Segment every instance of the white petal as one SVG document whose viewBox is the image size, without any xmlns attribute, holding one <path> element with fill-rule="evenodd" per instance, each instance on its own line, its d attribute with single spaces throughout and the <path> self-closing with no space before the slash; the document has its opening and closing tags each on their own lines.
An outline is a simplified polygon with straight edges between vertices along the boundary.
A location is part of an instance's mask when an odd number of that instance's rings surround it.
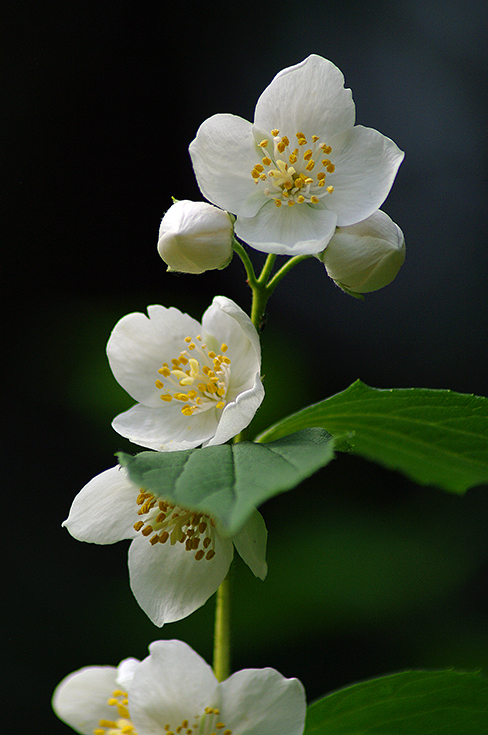
<svg viewBox="0 0 488 735">
<path fill-rule="evenodd" d="M 203 443 L 203 446 L 216 446 L 224 443 L 238 434 L 249 425 L 252 420 L 264 397 L 264 388 L 261 381 L 259 373 L 257 373 L 253 387 L 249 390 L 242 392 L 231 402 L 226 405 L 222 411 L 222 416 L 213 436 L 210 440 Z"/>
<path fill-rule="evenodd" d="M 107 353 L 111 369 L 119 384 L 137 401 L 152 407 L 161 407 L 160 390 L 156 388 L 155 382 L 160 376 L 157 372 L 164 361 L 171 365 L 171 359 L 177 357 L 186 346 L 184 340 L 186 336 L 195 335 L 200 331 L 200 324 L 191 317 L 175 308 L 168 308 L 156 305 L 148 307 L 148 317 L 141 313 L 134 313 L 124 316 L 116 325 L 107 344 Z"/>
<path fill-rule="evenodd" d="M 213 342 L 215 351 L 220 354 L 223 341 L 228 346 L 228 350 L 225 354 L 231 359 L 230 378 L 226 399 L 233 400 L 240 392 L 251 389 L 254 385 L 256 372 L 260 371 L 261 363 L 261 354 L 258 334 L 248 315 L 232 301 L 224 297 L 215 297 L 211 306 L 205 313 L 203 319 L 204 338 L 208 343 Z"/>
<path fill-rule="evenodd" d="M 380 207 L 388 195 L 404 155 L 394 142 L 373 129 L 358 126 L 338 135 L 328 142 L 332 148 L 330 157 L 335 166 L 335 172 L 327 176 L 327 182 L 334 186 L 334 192 L 324 200 L 326 207 L 337 214 L 337 226 L 345 226 L 364 220 Z"/>
<path fill-rule="evenodd" d="M 182 619 L 201 607 L 216 590 L 225 577 L 233 557 L 233 546 L 232 542 L 217 535 L 215 539 L 215 555 L 213 559 L 196 561 L 193 553 L 186 550 L 184 544 L 177 543 L 173 546 L 168 543 L 151 545 L 147 538 L 140 536 L 132 542 L 129 552 L 129 568 L 131 587 L 138 603 L 154 624 L 160 627 L 165 623 Z"/>
<path fill-rule="evenodd" d="M 172 732 L 186 719 L 192 724 L 194 715 L 202 715 L 205 707 L 209 705 L 218 684 L 210 666 L 186 644 L 177 640 L 154 641 L 150 646 L 150 655 L 142 661 L 136 672 L 129 692 L 131 717 L 137 731 L 146 735 L 165 735 L 164 725 L 169 725 Z"/>
<path fill-rule="evenodd" d="M 263 203 L 262 195 L 257 192 L 251 173 L 255 164 L 260 161 L 259 151 L 254 140 L 251 123 L 239 117 L 228 114 L 218 114 L 207 119 L 200 127 L 189 149 L 199 188 L 209 201 L 232 213 L 245 216 L 253 216 Z"/>
<path fill-rule="evenodd" d="M 216 296 L 211 305 L 203 315 L 202 324 L 205 331 L 216 336 L 218 340 L 232 346 L 232 350 L 247 349 L 244 345 L 247 338 L 254 352 L 257 363 L 253 363 L 252 372 L 254 374 L 256 366 L 260 366 L 261 354 L 260 342 L 257 332 L 248 315 L 231 299 L 221 296 Z M 237 352 L 235 356 L 239 363 L 243 357 L 242 352 Z"/>
<path fill-rule="evenodd" d="M 322 251 L 330 240 L 335 230 L 337 218 L 335 213 L 325 208 L 318 208 L 303 204 L 297 204 L 293 206 L 282 206 L 277 208 L 271 200 L 252 218 L 238 217 L 235 228 L 236 234 L 246 242 L 260 251 L 293 256 L 297 255 L 316 254 Z"/>
<path fill-rule="evenodd" d="M 128 688 L 133 678 L 135 671 L 140 664 L 140 660 L 133 658 L 127 658 L 122 661 L 117 668 L 116 679 L 117 687 L 127 691 Z"/>
<path fill-rule="evenodd" d="M 240 531 L 233 535 L 232 540 L 239 554 L 249 567 L 255 576 L 263 580 L 266 578 L 267 572 L 266 554 L 267 530 L 262 515 L 256 510 L 249 519 Z"/>
<path fill-rule="evenodd" d="M 241 670 L 219 685 L 222 698 L 222 717 L 229 728 L 241 735 L 301 735 L 304 729 L 306 708 L 305 693 L 302 684 L 296 679 L 287 679 L 273 668 Z"/>
<path fill-rule="evenodd" d="M 309 138 L 313 135 L 318 135 L 323 142 L 329 142 L 328 138 L 354 125 L 355 117 L 355 107 L 350 89 L 344 89 L 344 78 L 342 72 L 331 62 L 317 55 L 312 55 L 300 63 L 281 71 L 264 91 L 257 102 L 254 121 L 256 126 L 268 132 L 277 127 L 281 135 L 287 135 L 291 141 L 297 132 L 302 132 Z"/>
<path fill-rule="evenodd" d="M 135 532 L 132 526 L 137 518 L 137 505 L 138 487 L 128 479 L 126 470 L 117 466 L 103 472 L 91 480 L 76 496 L 71 507 L 69 515 L 62 525 L 68 528 L 69 533 L 78 540 L 100 544 L 111 544 L 120 540 L 134 537 Z"/>
<path fill-rule="evenodd" d="M 53 695 L 52 706 L 57 716 L 77 732 L 83 735 L 92 735 L 94 729 L 98 727 L 101 719 L 112 720 L 114 716 L 114 707 L 107 704 L 107 701 L 117 687 L 116 682 L 116 676 L 117 670 L 113 667 L 105 666 L 103 667 L 86 667 L 67 676 L 57 687 Z"/>
<path fill-rule="evenodd" d="M 196 447 L 209 438 L 214 436 L 218 421 L 221 413 L 219 409 L 210 409 L 204 412 L 188 417 L 181 413 L 181 403 L 176 401 L 172 404 L 165 403 L 161 408 L 151 408 L 138 404 L 115 418 L 112 423 L 114 430 L 134 443 L 138 445 L 159 451 L 178 451 Z"/>
</svg>

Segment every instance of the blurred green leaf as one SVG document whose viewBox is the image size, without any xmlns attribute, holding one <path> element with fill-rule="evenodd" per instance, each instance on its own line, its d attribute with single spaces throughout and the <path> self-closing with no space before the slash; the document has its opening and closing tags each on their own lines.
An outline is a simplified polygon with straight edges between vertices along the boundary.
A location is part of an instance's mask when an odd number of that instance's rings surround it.
<svg viewBox="0 0 488 735">
<path fill-rule="evenodd" d="M 178 505 L 202 511 L 211 515 L 220 521 L 222 529 L 230 535 L 234 534 L 246 521 L 256 507 L 269 498 L 291 489 L 333 459 L 333 438 L 322 429 L 313 428 L 303 430 L 265 445 L 248 442 L 172 452 L 143 452 L 135 456 L 118 453 L 120 463 L 127 468 L 131 479 L 145 489 Z"/>
<path fill-rule="evenodd" d="M 488 398 L 442 390 L 420 389 L 373 389 L 358 380 L 345 391 L 304 409 L 278 422 L 257 437 L 258 442 L 272 441 L 306 427 L 319 426 L 337 436 L 348 435 L 351 450 L 355 453 L 392 469 L 400 470 L 420 484 L 433 485 L 452 492 L 463 493 L 470 487 L 488 482 Z"/>
<path fill-rule="evenodd" d="M 488 679 L 478 674 L 453 671 L 408 671 L 360 683 L 333 693 L 314 703 L 308 708 L 305 735 L 440 735 L 477 735 L 488 731 Z"/>
</svg>

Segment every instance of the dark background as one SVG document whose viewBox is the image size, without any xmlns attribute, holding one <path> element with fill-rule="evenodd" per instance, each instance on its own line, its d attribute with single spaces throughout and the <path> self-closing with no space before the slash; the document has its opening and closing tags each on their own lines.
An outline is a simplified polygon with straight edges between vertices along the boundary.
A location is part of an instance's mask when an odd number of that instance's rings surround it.
<svg viewBox="0 0 488 735">
<path fill-rule="evenodd" d="M 111 328 L 123 314 L 157 303 L 176 306 L 199 318 L 216 293 L 231 297 L 248 310 L 250 298 L 237 257 L 227 270 L 197 277 L 168 275 L 156 252 L 158 225 L 172 197 L 201 200 L 186 150 L 202 120 L 217 112 L 231 112 L 251 120 L 256 99 L 278 71 L 316 52 L 334 61 L 344 73 L 357 105 L 357 122 L 381 130 L 407 153 L 384 209 L 405 231 L 408 258 L 394 284 L 360 302 L 337 290 L 316 260 L 302 263 L 275 293 L 262 339 L 267 398 L 256 419 L 256 431 L 301 406 L 344 389 L 358 377 L 374 387 L 426 386 L 488 395 L 488 262 L 486 228 L 487 9 L 484 2 L 405 0 L 290 3 L 274 5 L 253 2 L 188 5 L 169 3 L 18 3 L 7 15 L 3 39 L 5 158 L 3 263 L 5 307 L 4 362 L 4 618 L 3 699 L 16 715 L 17 728 L 53 735 L 70 731 L 51 714 L 49 699 L 54 686 L 68 673 L 87 664 L 115 664 L 126 656 L 144 657 L 151 639 L 180 637 L 211 661 L 213 601 L 185 621 L 156 630 L 135 603 L 128 586 L 125 543 L 104 547 L 77 543 L 61 526 L 74 496 L 92 476 L 114 464 L 113 452 L 136 449 L 110 429 L 111 418 L 132 404 L 108 371 L 104 350 Z M 486 488 L 475 488 L 462 498 L 415 485 L 404 478 L 350 456 L 341 456 L 309 482 L 261 508 L 269 526 L 269 578 L 263 585 L 238 560 L 234 574 L 234 668 L 272 666 L 303 681 L 310 699 L 357 680 L 408 668 L 451 667 L 488 670 L 488 561 Z"/>
</svg>

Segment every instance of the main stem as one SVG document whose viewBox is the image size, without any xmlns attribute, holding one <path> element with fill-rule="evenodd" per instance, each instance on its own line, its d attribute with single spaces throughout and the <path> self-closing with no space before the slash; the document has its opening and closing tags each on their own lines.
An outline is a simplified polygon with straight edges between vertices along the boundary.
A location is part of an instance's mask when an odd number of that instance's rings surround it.
<svg viewBox="0 0 488 735">
<path fill-rule="evenodd" d="M 214 673 L 218 681 L 223 681 L 229 677 L 231 672 L 230 667 L 230 583 L 229 574 L 217 589 L 214 637 L 214 648 L 213 667 Z"/>
<path fill-rule="evenodd" d="M 307 256 L 299 256 L 292 258 L 271 278 L 276 256 L 269 253 L 260 275 L 256 277 L 251 261 L 244 248 L 238 241 L 234 239 L 233 248 L 241 258 L 247 273 L 248 283 L 253 293 L 251 312 L 251 320 L 258 333 L 262 327 L 266 304 L 274 289 L 291 268 Z M 219 682 L 228 678 L 231 672 L 230 665 L 230 584 L 229 573 L 217 590 L 214 635 L 213 671 Z M 244 431 L 234 438 L 234 443 L 244 440 Z"/>
</svg>

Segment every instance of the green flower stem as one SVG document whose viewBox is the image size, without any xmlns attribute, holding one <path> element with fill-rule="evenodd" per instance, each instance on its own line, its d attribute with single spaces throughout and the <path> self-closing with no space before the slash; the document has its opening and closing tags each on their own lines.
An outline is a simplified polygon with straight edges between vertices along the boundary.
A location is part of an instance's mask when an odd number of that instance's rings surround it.
<svg viewBox="0 0 488 735">
<path fill-rule="evenodd" d="M 286 274 L 299 262 L 309 256 L 297 256 L 288 260 L 286 264 L 271 278 L 272 271 L 277 255 L 269 254 L 258 278 L 257 278 L 251 261 L 243 246 L 235 239 L 232 247 L 240 257 L 246 270 L 249 285 L 253 292 L 251 314 L 251 319 L 258 332 L 265 312 L 266 304 L 274 289 Z M 227 679 L 230 675 L 230 582 L 228 574 L 217 590 L 214 635 L 214 646 L 213 667 L 216 678 L 220 681 Z M 233 439 L 234 443 L 245 440 L 245 429 Z"/>
<path fill-rule="evenodd" d="M 300 262 L 310 257 L 310 255 L 303 255 L 290 258 L 275 274 L 268 283 L 266 288 L 269 292 L 269 297 L 274 290 L 278 284 L 291 269 Z"/>
<path fill-rule="evenodd" d="M 246 270 L 248 281 L 249 286 L 254 290 L 258 282 L 255 273 L 252 263 L 244 247 L 234 238 L 233 243 L 233 247 L 234 251 L 238 254 L 242 261 Z"/>
<path fill-rule="evenodd" d="M 251 321 L 259 332 L 262 327 L 262 322 L 265 312 L 266 304 L 271 295 L 278 284 L 293 267 L 303 260 L 312 256 L 306 255 L 291 257 L 272 277 L 272 272 L 276 258 L 276 254 L 269 254 L 265 262 L 259 277 L 257 277 L 250 259 L 244 247 L 234 238 L 233 245 L 233 249 L 240 257 L 244 265 L 247 275 L 247 281 L 253 293 L 251 316 Z"/>
<path fill-rule="evenodd" d="M 234 238 L 233 248 L 243 262 L 247 275 L 248 283 L 252 291 L 251 321 L 259 332 L 261 327 L 267 301 L 280 281 L 294 266 L 309 256 L 298 256 L 291 258 L 272 277 L 272 272 L 276 258 L 276 254 L 269 254 L 266 260 L 260 275 L 256 277 L 253 265 L 244 247 Z M 217 590 L 214 635 L 213 671 L 219 682 L 228 678 L 231 672 L 230 667 L 230 584 L 229 573 Z M 245 440 L 245 429 L 232 440 L 236 443 Z"/>
<path fill-rule="evenodd" d="M 267 281 L 271 274 L 276 258 L 276 254 L 268 254 L 267 258 L 264 265 L 260 275 L 257 281 L 259 285 L 266 285 Z"/>
<path fill-rule="evenodd" d="M 214 673 L 219 682 L 223 681 L 229 677 L 231 672 L 230 667 L 230 581 L 229 573 L 217 590 L 214 636 L 214 646 L 213 667 Z"/>
</svg>

